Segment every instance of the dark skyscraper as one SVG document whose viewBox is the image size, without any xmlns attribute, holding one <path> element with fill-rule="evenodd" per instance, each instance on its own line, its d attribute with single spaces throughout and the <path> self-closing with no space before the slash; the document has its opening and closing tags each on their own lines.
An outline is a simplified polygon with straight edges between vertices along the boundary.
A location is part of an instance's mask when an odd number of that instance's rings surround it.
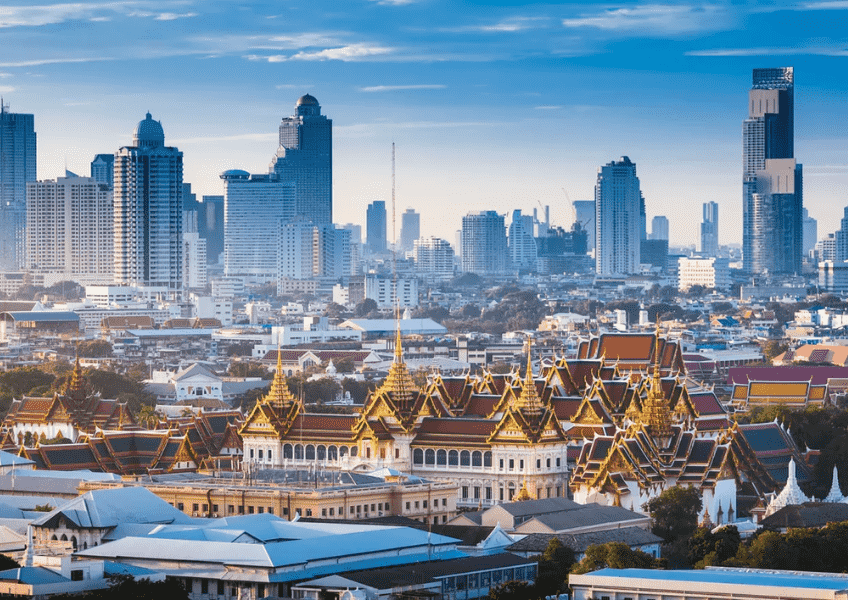
<svg viewBox="0 0 848 600">
<path fill-rule="evenodd" d="M 718 204 L 712 201 L 703 204 L 703 220 L 701 224 L 701 241 L 700 254 L 705 257 L 718 257 Z"/>
<path fill-rule="evenodd" d="M 387 246 L 387 225 L 385 201 L 375 201 L 368 205 L 366 215 L 366 244 L 371 252 L 381 252 L 386 250 Z"/>
<path fill-rule="evenodd" d="M 114 162 L 114 154 L 98 154 L 91 163 L 90 168 L 90 176 L 99 183 L 105 184 L 112 188 L 113 186 Z"/>
<path fill-rule="evenodd" d="M 420 235 L 420 214 L 410 207 L 401 215 L 400 248 L 403 251 L 412 251 L 415 240 L 419 239 Z"/>
<path fill-rule="evenodd" d="M 746 272 L 754 274 L 767 272 L 775 274 L 800 272 L 801 265 L 803 233 L 802 224 L 802 167 L 794 160 L 794 72 L 792 67 L 754 69 L 752 89 L 749 94 L 749 117 L 743 122 L 743 265 Z"/>
<path fill-rule="evenodd" d="M 26 182 L 36 181 L 36 135 L 34 129 L 34 116 L 30 114 L 17 114 L 8 112 L 8 107 L 0 100 L 0 271 L 18 271 L 24 267 L 25 259 L 26 229 Z"/>
<path fill-rule="evenodd" d="M 271 172 L 279 174 L 280 181 L 296 183 L 295 218 L 301 217 L 309 220 L 316 224 L 332 223 L 332 121 L 321 114 L 321 108 L 317 100 L 308 93 L 297 100 L 294 116 L 283 118 L 279 131 L 279 148 L 271 164 Z"/>
</svg>

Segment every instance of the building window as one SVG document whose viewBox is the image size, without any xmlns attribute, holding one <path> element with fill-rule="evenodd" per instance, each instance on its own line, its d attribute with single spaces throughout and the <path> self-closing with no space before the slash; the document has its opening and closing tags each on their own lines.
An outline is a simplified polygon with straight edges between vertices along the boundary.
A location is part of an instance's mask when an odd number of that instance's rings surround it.
<svg viewBox="0 0 848 600">
<path fill-rule="evenodd" d="M 475 486 L 474 489 L 474 498 L 475 500 L 479 500 L 480 498 L 480 493 L 481 489 L 480 486 Z"/>
<path fill-rule="evenodd" d="M 423 508 L 428 508 L 428 502 L 427 500 L 423 500 L 422 505 Z"/>
<path fill-rule="evenodd" d="M 415 509 L 419 509 L 420 505 L 419 501 L 415 501 L 414 504 Z"/>
<path fill-rule="evenodd" d="M 254 514 L 255 511 L 254 506 L 249 506 L 248 509 L 248 514 Z"/>
<path fill-rule="evenodd" d="M 259 506 L 258 508 L 257 506 L 257 510 L 259 514 L 263 514 L 264 510 L 264 508 L 263 506 Z"/>
<path fill-rule="evenodd" d="M 560 457 L 557 457 L 556 460 L 556 466 L 559 467 L 561 466 L 561 461 Z"/>
<path fill-rule="evenodd" d="M 499 459 L 499 469 L 502 470 L 504 469 L 504 461 L 503 459 Z"/>
<path fill-rule="evenodd" d="M 541 459 L 537 459 L 536 464 L 536 469 L 539 470 L 541 469 Z"/>
<path fill-rule="evenodd" d="M 217 514 L 219 510 L 219 505 L 215 504 L 213 504 L 212 507 L 212 512 Z"/>
<path fill-rule="evenodd" d="M 307 510 L 306 508 L 306 515 L 307 517 L 311 517 L 312 515 L 312 509 L 308 508 Z"/>
<path fill-rule="evenodd" d="M 409 511 L 411 506 L 409 501 L 408 500 L 405 504 L 406 511 Z"/>
<path fill-rule="evenodd" d="M 183 511 L 184 511 L 184 503 L 180 502 L 177 505 L 178 510 Z"/>
<path fill-rule="evenodd" d="M 196 503 L 195 502 L 192 506 L 192 508 L 193 512 L 197 513 L 199 509 L 199 505 Z"/>
<path fill-rule="evenodd" d="M 468 494 L 469 490 L 468 486 L 462 486 L 461 490 L 462 492 L 462 498 L 465 500 L 469 499 L 468 498 Z"/>
<path fill-rule="evenodd" d="M 400 457 L 400 452 L 399 448 L 396 448 L 395 451 L 395 459 L 399 459 Z"/>
<path fill-rule="evenodd" d="M 509 469 L 510 471 L 514 470 L 514 459 L 509 459 Z"/>
<path fill-rule="evenodd" d="M 217 584 L 217 593 L 220 597 L 221 596 L 225 594 L 225 585 L 223 581 L 218 581 Z"/>
<path fill-rule="evenodd" d="M 522 458 L 519 462 L 519 470 L 524 471 L 524 461 Z"/>
<path fill-rule="evenodd" d="M 202 579 L 200 580 L 201 584 L 201 594 L 208 594 L 208 590 L 209 586 L 208 585 L 209 581 L 206 579 Z"/>
<path fill-rule="evenodd" d="M 268 513 L 273 515 L 274 513 L 274 508 L 272 507 L 268 507 L 267 511 Z"/>
<path fill-rule="evenodd" d="M 442 501 L 442 506 L 447 506 L 448 500 L 447 498 L 443 498 Z"/>
</svg>

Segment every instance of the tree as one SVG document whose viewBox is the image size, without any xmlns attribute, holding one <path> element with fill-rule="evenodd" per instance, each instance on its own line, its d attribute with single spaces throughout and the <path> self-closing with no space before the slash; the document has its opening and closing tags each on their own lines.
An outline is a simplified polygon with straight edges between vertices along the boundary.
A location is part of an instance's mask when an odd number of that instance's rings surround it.
<svg viewBox="0 0 848 600">
<path fill-rule="evenodd" d="M 623 569 L 628 568 L 641 568 L 646 569 L 659 568 L 663 563 L 642 551 L 631 549 L 627 544 L 620 542 L 608 542 L 610 543 L 589 546 L 583 559 L 572 567 L 571 574 L 583 574 L 603 568 Z"/>
<path fill-rule="evenodd" d="M 765 362 L 771 363 L 775 357 L 785 352 L 789 348 L 786 344 L 776 340 L 767 340 L 761 347 Z"/>
<path fill-rule="evenodd" d="M 536 588 L 540 595 L 544 597 L 557 594 L 567 589 L 567 579 L 569 571 L 575 562 L 574 551 L 564 545 L 557 537 L 552 537 L 543 553 L 539 558 Z"/>
<path fill-rule="evenodd" d="M 357 304 L 354 310 L 355 317 L 366 317 L 372 313 L 378 310 L 378 306 L 375 300 L 371 298 L 365 298 L 364 300 Z"/>
<path fill-rule="evenodd" d="M 468 319 L 475 319 L 481 317 L 481 311 L 480 307 L 472 303 L 467 304 L 461 309 L 460 314 L 463 318 Z"/>
<path fill-rule="evenodd" d="M 359 404 L 364 403 L 371 390 L 371 389 L 367 381 L 360 381 L 350 378 L 344 378 L 342 381 L 342 386 L 343 392 L 349 392 L 354 403 Z"/>
<path fill-rule="evenodd" d="M 663 491 L 659 496 L 652 499 L 645 505 L 653 521 L 652 532 L 661 537 L 667 542 L 688 538 L 696 529 L 698 525 L 697 520 L 702 507 L 700 493 L 693 487 L 686 487 L 674 486 Z"/>
<path fill-rule="evenodd" d="M 724 526 L 713 534 L 709 528 L 703 527 L 698 528 L 688 540 L 688 555 L 689 563 L 697 568 L 722 564 L 723 562 L 736 556 L 742 542 L 736 526 Z"/>
<path fill-rule="evenodd" d="M 97 358 L 107 358 L 113 356 L 113 349 L 110 342 L 103 340 L 89 340 L 78 343 L 77 350 L 78 355 L 82 357 Z"/>
<path fill-rule="evenodd" d="M 491 588 L 488 595 L 489 600 L 534 600 L 542 597 L 531 583 L 517 580 L 512 580 Z"/>
<path fill-rule="evenodd" d="M 227 372 L 230 377 L 240 377 L 244 378 L 251 377 L 258 377 L 267 380 L 273 379 L 273 374 L 261 364 L 248 361 L 240 361 L 236 362 L 232 362 L 229 367 Z"/>
</svg>

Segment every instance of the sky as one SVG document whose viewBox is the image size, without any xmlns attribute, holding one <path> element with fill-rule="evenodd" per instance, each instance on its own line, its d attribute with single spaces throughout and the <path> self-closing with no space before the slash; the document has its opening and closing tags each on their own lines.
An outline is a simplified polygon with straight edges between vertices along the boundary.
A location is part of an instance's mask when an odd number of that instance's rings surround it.
<svg viewBox="0 0 848 600">
<path fill-rule="evenodd" d="M 368 202 L 391 199 L 391 143 L 396 143 L 396 213 L 411 207 L 421 213 L 421 233 L 454 241 L 462 216 L 474 210 L 525 211 L 549 204 L 552 224 L 567 227 L 572 223 L 571 200 L 592 199 L 598 167 L 626 154 L 637 166 L 649 222 L 655 214 L 669 217 L 671 244 L 698 244 L 702 203 L 715 200 L 720 206 L 720 244 L 742 242 L 742 122 L 746 117 L 752 67 L 795 66 L 795 158 L 804 165 L 804 205 L 819 222 L 819 238 L 839 227 L 848 198 L 848 26 L 848 0 L 813 0 L 806 2 L 568 2 L 556 4 L 430 0 L 283 0 L 244 2 L 234 0 L 100 1 L 29 5 L 0 0 L 0 93 L 13 112 L 34 113 L 38 140 L 38 178 L 56 178 L 67 169 L 86 176 L 93 156 L 131 144 L 134 127 L 148 110 L 165 127 L 166 143 L 184 152 L 184 178 L 199 195 L 223 193 L 219 173 L 234 168 L 265 173 L 275 152 L 280 119 L 293 113 L 297 97 L 310 92 L 334 124 L 334 221 L 363 223 Z"/>
</svg>

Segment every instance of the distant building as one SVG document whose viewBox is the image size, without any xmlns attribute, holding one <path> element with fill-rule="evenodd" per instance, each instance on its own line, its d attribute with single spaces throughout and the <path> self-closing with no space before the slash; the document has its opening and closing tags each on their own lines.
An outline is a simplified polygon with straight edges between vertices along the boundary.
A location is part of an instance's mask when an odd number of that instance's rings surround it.
<svg viewBox="0 0 848 600">
<path fill-rule="evenodd" d="M 295 193 L 293 216 L 307 219 L 316 224 L 332 223 L 332 120 L 321 114 L 321 107 L 316 98 L 308 94 L 297 99 L 294 116 L 283 118 L 279 130 L 279 148 L 271 163 L 270 172 L 276 175 L 280 181 L 294 183 Z"/>
<path fill-rule="evenodd" d="M 508 250 L 504 216 L 492 211 L 482 211 L 474 213 L 470 213 L 462 218 L 461 244 L 462 250 L 462 271 L 482 275 L 492 275 L 506 273 L 508 265 Z"/>
<path fill-rule="evenodd" d="M 848 293 L 848 262 L 844 261 L 839 262 L 830 260 L 826 260 L 818 263 L 818 284 L 820 289 L 830 292 L 840 294 Z"/>
<path fill-rule="evenodd" d="M 99 183 L 106 185 L 110 188 L 113 188 L 114 168 L 114 154 L 97 154 L 90 165 L 90 177 Z"/>
<path fill-rule="evenodd" d="M 701 239 L 700 254 L 705 257 L 713 257 L 718 255 L 718 203 L 711 201 L 703 204 L 703 220 L 701 224 Z"/>
<path fill-rule="evenodd" d="M 0 272 L 21 271 L 25 264 L 26 226 L 26 183 L 36 180 L 37 153 L 33 114 L 10 113 L 8 107 L 0 101 Z"/>
<path fill-rule="evenodd" d="M 534 227 L 534 220 L 532 216 L 528 215 L 522 215 L 521 210 L 515 210 L 512 214 L 512 219 L 509 227 L 508 242 L 509 254 L 513 268 L 520 269 L 527 269 L 534 268 L 538 254 L 537 249 L 536 242 L 533 235 Z"/>
<path fill-rule="evenodd" d="M 697 258 L 683 257 L 678 260 L 678 289 L 686 292 L 691 286 L 699 285 L 706 289 L 727 290 L 731 284 L 728 260 L 721 258 Z"/>
<path fill-rule="evenodd" d="M 813 250 L 818 239 L 817 234 L 817 220 L 809 216 L 808 210 L 806 208 L 802 208 L 803 246 L 803 252 L 806 257 Z"/>
<path fill-rule="evenodd" d="M 667 217 L 663 216 L 655 216 L 652 221 L 652 230 L 649 239 L 654 240 L 669 240 L 669 221 Z"/>
<path fill-rule="evenodd" d="M 668 254 L 668 239 L 649 239 L 641 241 L 640 248 L 640 256 L 641 264 L 651 265 L 652 267 L 656 267 L 663 271 L 667 270 Z"/>
<path fill-rule="evenodd" d="M 119 149 L 115 156 L 114 199 L 114 275 L 116 283 L 142 287 L 173 297 L 181 296 L 183 290 L 182 203 L 183 155 L 178 149 L 164 146 L 164 132 L 162 126 L 147 113 L 146 118 L 139 123 L 134 134 L 133 145 Z"/>
<path fill-rule="evenodd" d="M 387 246 L 387 231 L 385 201 L 375 201 L 368 205 L 366 213 L 366 245 L 371 252 L 382 252 L 386 250 Z"/>
<path fill-rule="evenodd" d="M 437 279 L 451 279 L 454 274 L 454 251 L 450 244 L 442 238 L 432 237 L 415 239 L 413 253 L 416 272 L 422 276 Z"/>
<path fill-rule="evenodd" d="M 623 275 L 637 273 L 641 262 L 640 245 L 644 230 L 641 224 L 641 218 L 643 202 L 635 165 L 628 157 L 624 156 L 617 161 L 610 162 L 599 169 L 595 190 L 596 220 L 596 272 L 600 275 Z"/>
<path fill-rule="evenodd" d="M 400 250 L 404 252 L 412 251 L 414 242 L 420 237 L 420 214 L 410 207 L 401 216 L 400 246 Z"/>
<path fill-rule="evenodd" d="M 217 264 L 224 249 L 224 195 L 208 195 L 203 197 L 198 209 L 198 233 L 206 240 L 207 254 L 207 259 L 210 264 Z"/>
<path fill-rule="evenodd" d="M 581 228 L 587 232 L 587 251 L 591 251 L 595 249 L 595 236 L 596 232 L 595 217 L 595 200 L 577 200 L 572 203 L 575 216 L 575 222 L 579 224 Z"/>
</svg>

